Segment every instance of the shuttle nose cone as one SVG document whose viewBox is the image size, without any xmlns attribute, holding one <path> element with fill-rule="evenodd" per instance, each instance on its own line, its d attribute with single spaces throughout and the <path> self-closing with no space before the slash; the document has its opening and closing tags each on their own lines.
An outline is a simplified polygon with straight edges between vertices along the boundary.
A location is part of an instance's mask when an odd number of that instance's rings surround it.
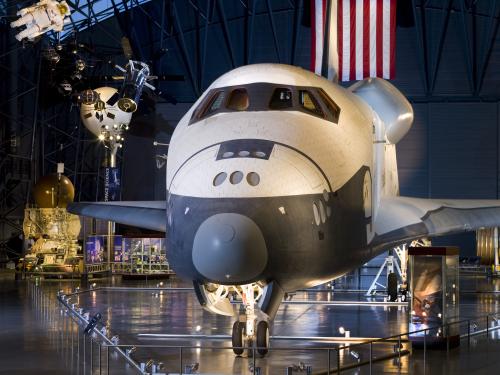
<svg viewBox="0 0 500 375">
<path fill-rule="evenodd" d="M 202 223 L 195 234 L 192 256 L 194 265 L 200 274 L 211 280 L 223 283 L 243 283 L 256 278 L 265 268 L 268 256 L 264 236 L 255 222 L 246 216 L 233 213 L 224 213 L 211 216 Z"/>
</svg>

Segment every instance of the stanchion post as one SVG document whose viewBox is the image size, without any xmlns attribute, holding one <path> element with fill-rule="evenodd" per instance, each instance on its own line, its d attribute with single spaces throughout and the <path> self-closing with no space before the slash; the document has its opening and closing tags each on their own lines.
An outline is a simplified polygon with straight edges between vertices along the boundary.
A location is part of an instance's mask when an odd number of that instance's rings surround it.
<svg viewBox="0 0 500 375">
<path fill-rule="evenodd" d="M 370 341 L 369 352 L 369 371 L 370 375 L 372 374 L 372 362 L 373 346 L 373 341 Z"/>
<path fill-rule="evenodd" d="M 399 336 L 398 339 L 398 367 L 401 367 L 401 336 Z"/>
<path fill-rule="evenodd" d="M 110 368 L 109 351 L 109 345 L 107 345 L 106 348 L 107 348 L 106 353 L 107 351 L 107 366 L 106 364 L 107 374 L 109 375 L 110 373 Z"/>
<path fill-rule="evenodd" d="M 331 361 L 330 356 L 331 358 L 331 353 L 330 349 L 327 349 L 327 356 L 328 354 L 327 361 L 327 375 L 330 375 Z"/>
<path fill-rule="evenodd" d="M 91 336 L 90 338 L 90 372 L 92 375 L 93 371 L 93 341 Z"/>
<path fill-rule="evenodd" d="M 255 371 L 256 367 L 256 362 L 255 347 L 252 348 L 253 362 L 253 371 L 255 374 L 256 369 Z"/>
<path fill-rule="evenodd" d="M 182 347 L 180 347 L 179 360 L 180 361 L 179 366 L 180 370 L 179 371 L 180 375 L 184 374 L 183 373 L 182 365 L 183 359 L 183 352 Z"/>
<path fill-rule="evenodd" d="M 425 375 L 426 371 L 426 343 L 427 329 L 425 329 L 424 332 L 424 362 L 423 360 L 424 364 L 424 375 Z"/>
<path fill-rule="evenodd" d="M 83 374 L 85 374 L 86 366 L 86 336 L 84 333 L 83 338 Z"/>
<path fill-rule="evenodd" d="M 336 348 L 337 360 L 337 374 L 340 374 L 341 369 L 340 362 L 340 349 L 338 348 Z"/>
<path fill-rule="evenodd" d="M 486 315 L 486 332 L 487 338 L 488 340 L 489 330 L 489 315 Z"/>
<path fill-rule="evenodd" d="M 448 323 L 446 326 L 446 342 L 447 354 L 449 354 L 449 339 L 450 335 L 449 332 L 450 332 L 449 328 L 450 324 Z"/>
<path fill-rule="evenodd" d="M 467 327 L 468 331 L 467 338 L 468 340 L 468 347 L 470 347 L 470 319 L 467 320 L 468 328 Z"/>
</svg>

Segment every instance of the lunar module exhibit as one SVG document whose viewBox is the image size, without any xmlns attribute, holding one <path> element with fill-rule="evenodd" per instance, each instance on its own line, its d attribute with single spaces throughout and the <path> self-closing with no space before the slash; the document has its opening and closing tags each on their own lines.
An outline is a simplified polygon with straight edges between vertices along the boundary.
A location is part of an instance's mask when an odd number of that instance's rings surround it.
<svg viewBox="0 0 500 375">
<path fill-rule="evenodd" d="M 57 173 L 44 176 L 38 181 L 33 190 L 36 206 L 25 209 L 23 228 L 25 238 L 30 245 L 27 253 L 20 263 L 20 269 L 25 272 L 51 274 L 80 274 L 83 268 L 83 258 L 81 254 L 81 247 L 77 241 L 81 226 L 79 217 L 70 213 L 66 210 L 67 204 L 73 201 L 74 195 L 74 188 L 70 180 L 61 173 Z M 62 173 L 63 167 L 58 168 Z"/>
</svg>

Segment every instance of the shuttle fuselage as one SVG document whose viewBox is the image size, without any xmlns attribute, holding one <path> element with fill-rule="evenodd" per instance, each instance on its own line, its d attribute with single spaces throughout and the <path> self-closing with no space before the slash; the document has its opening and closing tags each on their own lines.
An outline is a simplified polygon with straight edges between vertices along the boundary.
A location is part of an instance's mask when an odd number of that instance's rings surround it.
<svg viewBox="0 0 500 375">
<path fill-rule="evenodd" d="M 178 124 L 170 143 L 167 176 L 167 231 L 169 258 L 177 273 L 201 283 L 240 284 L 275 281 L 286 291 L 315 285 L 340 275 L 365 262 L 375 255 L 371 246 L 373 212 L 372 191 L 375 135 L 373 111 L 353 93 L 310 72 L 294 67 L 270 64 L 239 68 L 217 79 Z"/>
</svg>

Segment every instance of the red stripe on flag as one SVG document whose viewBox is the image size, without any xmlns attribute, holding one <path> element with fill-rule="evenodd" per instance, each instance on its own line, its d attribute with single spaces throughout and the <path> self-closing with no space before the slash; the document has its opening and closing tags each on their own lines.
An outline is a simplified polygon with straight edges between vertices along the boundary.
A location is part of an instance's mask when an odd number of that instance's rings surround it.
<svg viewBox="0 0 500 375">
<path fill-rule="evenodd" d="M 363 77 L 369 77 L 370 73 L 370 0 L 364 0 L 363 9 Z"/>
<path fill-rule="evenodd" d="M 310 70 L 314 72 L 315 70 L 315 66 L 316 46 L 316 39 L 315 26 L 316 22 L 315 15 L 315 2 L 316 1 L 312 0 L 310 2 L 311 24 L 311 51 Z"/>
<path fill-rule="evenodd" d="M 357 34 L 356 25 L 356 0 L 350 0 L 350 69 L 349 80 L 356 80 L 356 32 Z"/>
<path fill-rule="evenodd" d="M 376 28 L 376 73 L 377 77 L 383 77 L 383 0 L 377 0 Z"/>
<path fill-rule="evenodd" d="M 396 33 L 396 0 L 391 0 L 390 5 L 390 13 L 391 11 L 390 20 L 390 79 L 395 79 L 395 63 L 396 37 L 395 39 Z"/>
<path fill-rule="evenodd" d="M 343 63 L 343 0 L 338 0 L 337 17 L 337 23 L 338 27 L 337 31 L 338 41 L 337 40 L 338 45 L 337 50 L 338 48 L 338 81 L 342 81 L 343 68 L 342 70 Z"/>
</svg>

